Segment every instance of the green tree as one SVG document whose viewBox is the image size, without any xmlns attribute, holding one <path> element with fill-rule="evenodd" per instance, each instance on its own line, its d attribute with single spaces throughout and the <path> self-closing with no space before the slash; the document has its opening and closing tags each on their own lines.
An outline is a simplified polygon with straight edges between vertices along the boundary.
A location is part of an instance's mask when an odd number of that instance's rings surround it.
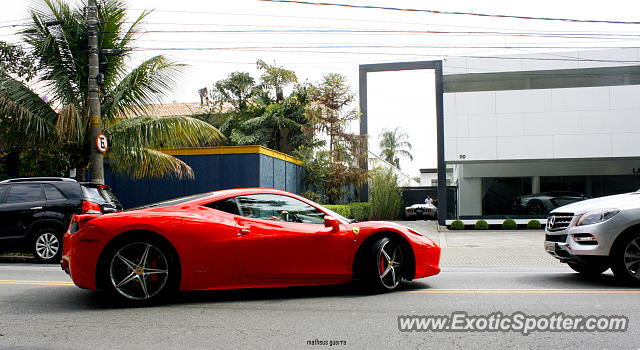
<svg viewBox="0 0 640 350">
<path fill-rule="evenodd" d="M 303 145 L 310 143 L 312 139 L 308 119 L 305 114 L 308 106 L 311 101 L 309 93 L 311 88 L 310 84 L 296 84 L 297 78 L 294 72 L 279 66 L 268 64 L 259 59 L 257 63 L 259 69 L 264 72 L 257 83 L 248 73 L 240 72 L 232 72 L 226 79 L 216 82 L 207 97 L 208 113 L 197 117 L 217 126 L 228 138 L 228 144 L 237 145 L 257 144 L 290 154 Z M 291 93 L 286 96 L 286 89 L 291 89 Z"/>
<path fill-rule="evenodd" d="M 161 55 L 150 58 L 131 70 L 127 70 L 126 60 L 131 53 L 134 39 L 142 30 L 143 19 L 151 12 L 145 11 L 132 22 L 127 21 L 125 3 L 119 0 L 103 0 L 98 10 L 99 49 L 119 53 L 114 55 L 102 55 L 101 73 L 105 76 L 100 90 L 103 128 L 110 140 L 110 149 L 107 155 L 113 169 L 137 177 L 158 177 L 162 176 L 193 177 L 193 172 L 183 161 L 156 150 L 165 147 L 186 147 L 210 145 L 223 137 L 216 128 L 205 122 L 187 117 L 154 117 L 146 115 L 150 104 L 161 102 L 162 96 L 171 92 L 185 67 Z M 83 7 L 75 8 L 61 0 L 41 0 L 41 6 L 30 11 L 31 23 L 21 34 L 40 64 L 35 86 L 41 86 L 50 101 L 45 101 L 30 87 L 6 73 L 0 73 L 0 129 L 10 128 L 28 137 L 40 147 L 47 147 L 51 144 L 62 146 L 81 176 L 88 163 L 91 144 L 88 131 L 89 112 L 88 108 L 87 25 Z M 45 23 L 52 20 L 61 21 L 61 25 L 50 26 Z"/>
<path fill-rule="evenodd" d="M 400 161 L 399 157 L 406 157 L 413 161 L 413 157 L 410 152 L 412 145 L 408 141 L 408 135 L 401 131 L 400 127 L 396 127 L 395 129 L 389 130 L 383 129 L 379 135 L 380 141 L 379 146 L 380 146 L 383 159 L 400 169 Z"/>
<path fill-rule="evenodd" d="M 10 76 L 15 79 L 21 81 L 28 81 L 34 77 L 37 71 L 37 62 L 36 58 L 19 46 L 0 41 L 0 76 Z M 21 156 L 21 153 L 32 145 L 30 138 L 19 132 L 9 125 L 4 125 L 0 124 L 0 150 L 5 154 L 4 161 L 5 161 L 4 168 L 8 176 L 13 177 L 19 176 L 23 173 L 21 163 L 25 161 L 29 162 L 32 158 Z M 37 164 L 37 160 L 31 163 Z"/>
<path fill-rule="evenodd" d="M 312 107 L 308 109 L 307 114 L 318 140 L 326 140 L 325 145 L 315 144 L 304 152 L 298 153 L 307 168 L 312 170 L 306 173 L 305 183 L 315 191 L 327 197 L 330 204 L 342 202 L 355 193 L 358 187 L 367 181 L 369 173 L 360 167 L 367 155 L 366 144 L 366 136 L 357 135 L 347 131 L 350 122 L 358 119 L 359 115 L 356 110 L 349 108 L 355 97 L 346 81 L 346 77 L 340 74 L 331 73 L 324 76 L 317 88 L 313 89 L 311 95 L 313 99 Z"/>
</svg>

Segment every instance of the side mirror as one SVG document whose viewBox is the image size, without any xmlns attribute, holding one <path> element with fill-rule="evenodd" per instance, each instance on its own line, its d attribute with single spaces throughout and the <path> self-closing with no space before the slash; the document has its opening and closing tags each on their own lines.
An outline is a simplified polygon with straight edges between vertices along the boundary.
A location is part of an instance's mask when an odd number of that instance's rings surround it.
<svg viewBox="0 0 640 350">
<path fill-rule="evenodd" d="M 324 216 L 324 226 L 328 228 L 332 228 L 330 232 L 339 232 L 340 228 L 340 223 L 336 218 L 326 215 L 328 216 Z"/>
</svg>

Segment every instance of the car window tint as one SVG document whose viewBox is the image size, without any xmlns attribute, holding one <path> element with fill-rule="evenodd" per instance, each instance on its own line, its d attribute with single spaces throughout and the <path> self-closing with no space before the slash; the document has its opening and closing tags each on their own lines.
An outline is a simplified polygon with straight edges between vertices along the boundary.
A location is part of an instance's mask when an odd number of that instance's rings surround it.
<svg viewBox="0 0 640 350">
<path fill-rule="evenodd" d="M 6 185 L 0 185 L 0 202 L 2 201 L 7 190 L 8 186 Z"/>
<path fill-rule="evenodd" d="M 206 204 L 204 206 L 209 208 L 218 210 L 232 214 L 239 215 L 240 215 L 240 213 L 237 205 L 234 198 L 230 198 L 222 200 L 221 200 Z"/>
<path fill-rule="evenodd" d="M 301 201 L 287 196 L 268 194 L 257 194 L 237 197 L 242 215 L 247 217 L 278 221 L 317 224 L 324 224 L 324 213 L 317 209 Z"/>
<path fill-rule="evenodd" d="M 17 184 L 11 186 L 7 198 L 6 203 L 12 203 L 29 202 L 43 200 L 43 196 L 41 186 L 40 184 Z"/>
<path fill-rule="evenodd" d="M 44 189 L 45 195 L 47 200 L 55 200 L 66 199 L 66 198 L 63 193 L 54 186 L 49 184 L 44 184 Z"/>
</svg>

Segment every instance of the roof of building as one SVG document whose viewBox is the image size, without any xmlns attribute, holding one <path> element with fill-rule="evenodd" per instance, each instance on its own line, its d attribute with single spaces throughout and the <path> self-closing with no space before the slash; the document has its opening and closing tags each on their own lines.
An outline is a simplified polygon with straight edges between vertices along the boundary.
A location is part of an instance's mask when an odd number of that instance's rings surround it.
<svg viewBox="0 0 640 350">
<path fill-rule="evenodd" d="M 188 116 L 199 113 L 203 113 L 207 111 L 207 106 L 203 105 L 198 102 L 194 102 L 192 103 L 178 103 L 156 104 L 148 105 L 147 107 L 148 109 L 145 115 L 156 116 Z"/>
</svg>

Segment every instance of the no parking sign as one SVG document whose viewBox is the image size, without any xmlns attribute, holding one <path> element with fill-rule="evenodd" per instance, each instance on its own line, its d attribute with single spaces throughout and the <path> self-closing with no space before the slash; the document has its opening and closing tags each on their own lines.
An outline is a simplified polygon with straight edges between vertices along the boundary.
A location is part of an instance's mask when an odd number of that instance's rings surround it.
<svg viewBox="0 0 640 350">
<path fill-rule="evenodd" d="M 96 136 L 96 146 L 98 150 L 99 151 L 104 154 L 107 150 L 108 148 L 108 144 L 106 135 L 102 133 L 101 133 Z"/>
</svg>

